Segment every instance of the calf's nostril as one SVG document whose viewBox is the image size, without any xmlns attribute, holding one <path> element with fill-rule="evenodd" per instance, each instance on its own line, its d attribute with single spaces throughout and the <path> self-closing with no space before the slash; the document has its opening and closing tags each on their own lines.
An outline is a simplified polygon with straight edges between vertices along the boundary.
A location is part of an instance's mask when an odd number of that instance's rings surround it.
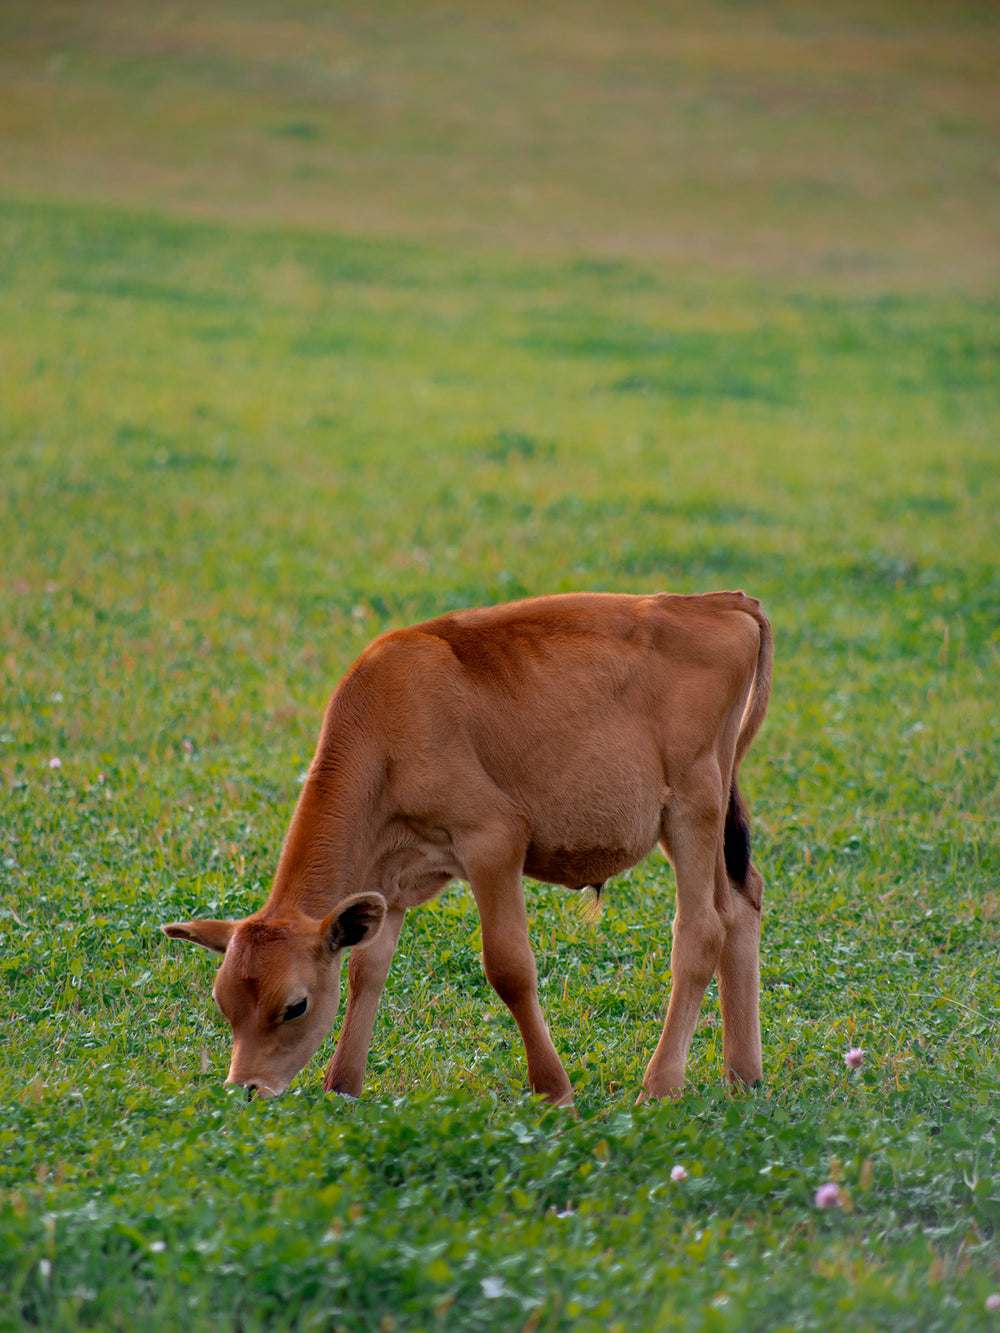
<svg viewBox="0 0 1000 1333">
<path fill-rule="evenodd" d="M 252 1101 L 257 1091 L 257 1084 L 245 1084 L 246 1092 L 246 1099 L 248 1102 Z"/>
</svg>

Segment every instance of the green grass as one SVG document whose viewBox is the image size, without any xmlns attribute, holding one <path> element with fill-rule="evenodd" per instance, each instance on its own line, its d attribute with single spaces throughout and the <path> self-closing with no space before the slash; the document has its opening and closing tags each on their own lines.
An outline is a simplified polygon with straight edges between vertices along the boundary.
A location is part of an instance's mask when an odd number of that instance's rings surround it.
<svg viewBox="0 0 1000 1333">
<path fill-rule="evenodd" d="M 627 98 L 606 122 L 614 53 L 629 71 L 652 39 L 637 5 L 618 26 L 595 4 L 569 44 L 604 72 L 584 101 L 601 127 L 593 181 L 573 155 L 561 183 L 515 134 L 558 60 L 560 28 L 473 10 L 453 30 L 390 19 L 331 27 L 321 8 L 212 8 L 197 59 L 161 30 L 105 6 L 4 10 L 23 97 L 33 67 L 57 82 L 43 119 L 17 116 L 0 162 L 0 665 L 0 1329 L 483 1330 L 978 1330 L 998 1327 L 984 1302 L 1000 1288 L 1000 895 L 1000 540 L 1000 307 L 995 259 L 960 219 L 992 217 L 997 179 L 980 169 L 992 122 L 980 75 L 995 29 L 987 9 L 843 11 L 838 21 L 779 7 L 730 10 L 681 11 L 692 163 L 720 131 L 726 67 L 813 89 L 794 123 L 743 98 L 751 132 L 771 144 L 765 225 L 739 243 L 738 205 L 710 216 L 727 249 L 679 265 L 664 246 L 638 243 L 656 210 L 646 182 L 615 198 L 616 146 L 647 123 Z M 476 908 L 462 885 L 409 917 L 386 989 L 361 1102 L 325 1099 L 319 1088 L 327 1046 L 279 1101 L 248 1104 L 224 1089 L 228 1036 L 210 998 L 212 960 L 162 939 L 158 923 L 194 914 L 244 914 L 262 903 L 329 692 L 374 633 L 453 607 L 569 588 L 694 591 L 739 586 L 765 600 L 778 647 L 773 705 L 743 771 L 765 888 L 762 988 L 765 1086 L 746 1098 L 724 1091 L 717 998 L 710 992 L 692 1050 L 689 1087 L 675 1105 L 633 1106 L 668 994 L 672 874 L 657 856 L 608 885 L 596 920 L 576 895 L 527 886 L 545 1012 L 577 1092 L 578 1120 L 528 1098 L 520 1040 L 481 972 Z M 475 176 L 459 173 L 463 244 L 414 162 L 448 175 L 456 146 L 440 126 L 459 104 L 477 121 L 483 173 L 509 153 L 552 183 L 533 236 L 490 217 Z M 302 102 L 309 37 L 378 50 L 385 96 L 404 78 L 428 118 L 407 125 L 354 104 L 354 127 Z M 960 197 L 953 248 L 941 238 L 947 191 L 938 179 L 924 231 L 903 226 L 897 149 L 911 109 L 962 100 L 944 70 L 965 69 L 966 139 L 949 159 L 933 131 L 925 149 Z M 184 104 L 213 144 L 227 116 L 275 126 L 271 206 L 252 208 L 228 178 L 212 209 L 204 161 L 177 121 Z M 357 173 L 391 150 L 407 169 L 356 194 L 340 229 L 306 229 L 346 204 L 292 168 L 328 145 L 335 121 Z M 532 50 L 524 102 L 499 118 L 497 72 L 465 103 L 487 19 L 503 52 Z M 828 96 L 860 61 L 885 113 L 864 143 L 836 135 Z M 838 141 L 841 186 L 796 222 L 786 209 L 803 148 Z M 870 227 L 857 205 L 861 159 L 886 183 Z M 82 123 L 61 80 L 78 70 L 103 112 Z M 161 44 L 162 98 L 142 64 L 131 70 L 128 43 Z M 113 126 L 149 145 L 150 176 L 134 177 Z M 819 1212 L 813 1194 L 833 1178 L 846 1206 Z M 58 170 L 59 116 L 80 176 Z M 874 263 L 837 269 L 837 237 Z M 143 130 L 122 115 L 143 93 L 151 118 Z M 692 189 L 671 216 L 708 216 Z M 585 198 L 596 201 L 592 231 L 574 226 Z M 858 1074 L 844 1068 L 848 1045 L 867 1051 Z M 815 79 L 789 71 L 806 52 Z M 250 190 L 237 153 L 227 167 Z"/>
</svg>

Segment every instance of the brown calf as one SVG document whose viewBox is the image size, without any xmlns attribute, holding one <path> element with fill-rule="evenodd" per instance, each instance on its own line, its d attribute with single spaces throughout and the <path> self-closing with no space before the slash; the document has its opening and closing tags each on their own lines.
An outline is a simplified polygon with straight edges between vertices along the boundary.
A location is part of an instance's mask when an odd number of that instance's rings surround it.
<svg viewBox="0 0 1000 1333">
<path fill-rule="evenodd" d="M 758 1002 L 761 877 L 750 860 L 747 816 L 737 785 L 738 767 L 767 710 L 773 658 L 771 630 L 758 602 L 737 592 L 696 595 L 566 594 L 459 612 L 377 637 L 343 678 L 328 707 L 316 752 L 286 837 L 270 896 L 260 910 L 242 921 L 194 921 L 163 926 L 165 932 L 224 954 L 213 991 L 235 1037 L 228 1080 L 267 1097 L 280 1093 L 317 1050 L 336 1018 L 342 950 L 353 945 L 344 1027 L 324 1080 L 324 1089 L 359 1096 L 379 1001 L 406 910 L 430 899 L 455 877 L 469 882 L 481 917 L 485 975 L 510 1009 L 524 1040 L 531 1089 L 557 1104 L 571 1104 L 573 1093 L 540 1009 L 521 881 L 522 874 L 574 889 L 596 885 L 638 863 L 658 841 L 676 869 L 677 893 L 671 957 L 672 991 L 663 1032 L 644 1076 L 645 1095 L 659 1098 L 680 1088 L 703 994 L 713 974 L 718 973 L 726 1068 L 732 1081 L 752 1084 L 762 1076 Z"/>
</svg>

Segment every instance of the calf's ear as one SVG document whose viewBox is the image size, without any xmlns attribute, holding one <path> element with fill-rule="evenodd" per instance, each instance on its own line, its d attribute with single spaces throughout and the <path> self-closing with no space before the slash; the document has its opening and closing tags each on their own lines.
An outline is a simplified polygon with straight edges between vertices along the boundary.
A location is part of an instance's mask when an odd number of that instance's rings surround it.
<svg viewBox="0 0 1000 1333">
<path fill-rule="evenodd" d="M 209 950 L 224 954 L 236 928 L 237 922 L 225 920 L 204 920 L 165 924 L 161 928 L 165 935 L 174 939 L 183 939 L 200 945 Z"/>
<path fill-rule="evenodd" d="M 385 918 L 387 907 L 385 900 L 380 894 L 369 892 L 353 895 L 342 902 L 325 917 L 320 926 L 320 932 L 332 951 L 371 942 L 377 934 Z"/>
</svg>

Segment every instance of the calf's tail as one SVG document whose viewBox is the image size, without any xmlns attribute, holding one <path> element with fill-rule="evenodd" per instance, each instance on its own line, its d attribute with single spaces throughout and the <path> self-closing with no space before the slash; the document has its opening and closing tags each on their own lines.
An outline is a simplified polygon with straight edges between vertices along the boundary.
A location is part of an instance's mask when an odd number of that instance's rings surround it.
<svg viewBox="0 0 1000 1333">
<path fill-rule="evenodd" d="M 759 632 L 758 656 L 753 686 L 743 715 L 735 753 L 729 799 L 724 828 L 724 857 L 728 875 L 736 887 L 759 912 L 762 904 L 763 879 L 751 862 L 751 841 L 748 809 L 738 786 L 738 772 L 741 761 L 764 719 L 770 697 L 773 666 L 773 639 L 769 622 L 755 599 L 742 597 L 739 609 L 757 621 Z"/>
</svg>

